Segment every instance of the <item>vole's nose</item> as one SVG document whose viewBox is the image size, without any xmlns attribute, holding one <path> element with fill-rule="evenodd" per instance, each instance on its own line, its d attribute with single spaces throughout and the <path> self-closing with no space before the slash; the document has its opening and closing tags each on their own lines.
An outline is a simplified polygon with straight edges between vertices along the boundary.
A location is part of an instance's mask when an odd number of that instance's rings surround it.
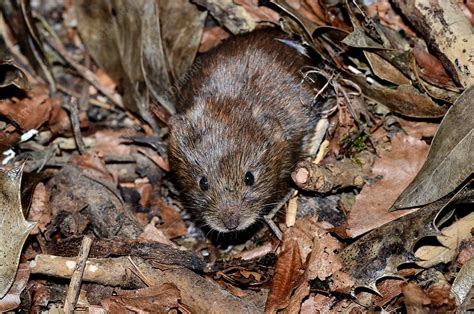
<svg viewBox="0 0 474 314">
<path fill-rule="evenodd" d="M 236 230 L 240 223 L 240 211 L 238 207 L 233 207 L 229 208 L 226 208 L 221 211 L 221 220 L 225 227 L 230 231 Z"/>
</svg>

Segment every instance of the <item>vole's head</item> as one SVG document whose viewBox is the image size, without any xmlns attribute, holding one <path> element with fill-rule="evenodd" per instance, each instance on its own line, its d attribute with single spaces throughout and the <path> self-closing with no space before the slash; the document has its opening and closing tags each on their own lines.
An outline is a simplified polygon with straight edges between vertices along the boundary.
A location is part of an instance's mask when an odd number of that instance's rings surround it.
<svg viewBox="0 0 474 314">
<path fill-rule="evenodd" d="M 277 121 L 260 113 L 230 109 L 236 106 L 196 106 L 190 111 L 172 118 L 169 148 L 169 158 L 171 167 L 182 190 L 182 195 L 188 207 L 211 228 L 220 232 L 226 232 L 244 230 L 258 221 L 264 211 L 279 201 L 289 191 L 288 180 L 292 165 L 291 152 L 287 151 L 287 146 L 281 126 Z"/>
</svg>

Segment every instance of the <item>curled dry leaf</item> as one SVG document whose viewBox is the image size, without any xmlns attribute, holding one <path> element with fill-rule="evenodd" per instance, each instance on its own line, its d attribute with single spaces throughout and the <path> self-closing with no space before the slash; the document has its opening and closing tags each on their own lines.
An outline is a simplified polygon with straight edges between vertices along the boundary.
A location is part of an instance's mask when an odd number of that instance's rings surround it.
<svg viewBox="0 0 474 314">
<path fill-rule="evenodd" d="M 454 190 L 474 172 L 474 107 L 471 102 L 474 97 L 474 86 L 472 86 L 463 93 L 449 110 L 442 122 L 434 138 L 426 161 L 420 171 L 410 184 L 398 198 L 393 206 L 394 209 L 413 207 L 423 205 L 436 200 L 446 195 Z"/>
<path fill-rule="evenodd" d="M 3 265 L 0 268 L 0 298 L 4 297 L 10 288 L 15 278 L 22 248 L 31 230 L 36 225 L 25 220 L 22 209 L 20 190 L 23 167 L 17 167 L 10 170 L 0 169 L 0 197 L 0 230 L 0 239 L 4 239 L 0 243 L 0 265 Z"/>
<path fill-rule="evenodd" d="M 403 135 L 399 133 L 392 138 L 392 145 L 391 150 L 380 153 L 380 159 L 376 160 L 373 167 L 372 172 L 374 176 L 382 176 L 383 178 L 370 185 L 366 184 L 358 195 L 349 215 L 347 233 L 351 237 L 356 237 L 399 217 L 408 214 L 409 210 L 398 213 L 389 213 L 388 210 L 399 195 L 403 190 L 416 175 L 421 167 L 426 157 L 428 150 L 428 146 L 425 142 L 410 136 Z"/>
</svg>

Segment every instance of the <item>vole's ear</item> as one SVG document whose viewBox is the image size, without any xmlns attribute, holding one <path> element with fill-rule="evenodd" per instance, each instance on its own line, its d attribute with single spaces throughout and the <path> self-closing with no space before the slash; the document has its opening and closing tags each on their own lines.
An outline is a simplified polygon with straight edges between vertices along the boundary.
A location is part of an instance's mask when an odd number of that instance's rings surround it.
<svg viewBox="0 0 474 314">
<path fill-rule="evenodd" d="M 202 134 L 197 128 L 193 122 L 185 115 L 178 114 L 171 117 L 169 121 L 169 126 L 170 130 L 171 138 L 175 138 L 177 142 L 185 146 L 195 145 L 201 140 Z"/>
<path fill-rule="evenodd" d="M 178 114 L 174 114 L 169 120 L 168 125 L 170 129 L 171 133 L 181 132 L 185 129 L 189 128 L 190 126 L 189 120 L 184 115 Z"/>
</svg>

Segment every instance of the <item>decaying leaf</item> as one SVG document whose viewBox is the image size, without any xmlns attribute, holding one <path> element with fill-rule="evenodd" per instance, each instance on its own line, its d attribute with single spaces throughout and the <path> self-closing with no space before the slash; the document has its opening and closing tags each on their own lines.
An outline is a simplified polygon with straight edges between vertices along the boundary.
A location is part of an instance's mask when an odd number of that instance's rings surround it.
<svg viewBox="0 0 474 314">
<path fill-rule="evenodd" d="M 391 222 L 377 229 L 362 237 L 355 242 L 344 249 L 339 255 L 343 263 L 343 271 L 351 275 L 355 281 L 355 288 L 360 287 L 365 287 L 377 292 L 375 284 L 377 280 L 387 277 L 400 277 L 397 273 L 397 267 L 404 263 L 413 262 L 416 260 L 413 250 L 418 241 L 424 237 L 439 235 L 439 232 L 434 223 L 436 216 L 447 207 L 452 205 L 454 211 L 456 203 L 468 202 L 472 197 L 472 188 L 468 185 L 455 196 L 453 197 L 448 196 L 442 199 L 421 208 L 417 211 Z"/>
<path fill-rule="evenodd" d="M 446 195 L 455 189 L 471 175 L 474 171 L 474 108 L 473 104 L 474 94 L 474 86 L 472 86 L 463 93 L 449 110 L 442 122 L 433 140 L 426 162 L 415 178 L 399 197 L 392 207 L 396 209 L 420 206 L 434 201 Z"/>
<path fill-rule="evenodd" d="M 0 274 L 0 298 L 3 298 L 8 291 L 15 278 L 22 248 L 25 241 L 28 235 L 35 225 L 25 220 L 22 210 L 20 190 L 22 173 L 22 167 L 17 167 L 10 170 L 0 170 L 0 240 Z"/>
</svg>

